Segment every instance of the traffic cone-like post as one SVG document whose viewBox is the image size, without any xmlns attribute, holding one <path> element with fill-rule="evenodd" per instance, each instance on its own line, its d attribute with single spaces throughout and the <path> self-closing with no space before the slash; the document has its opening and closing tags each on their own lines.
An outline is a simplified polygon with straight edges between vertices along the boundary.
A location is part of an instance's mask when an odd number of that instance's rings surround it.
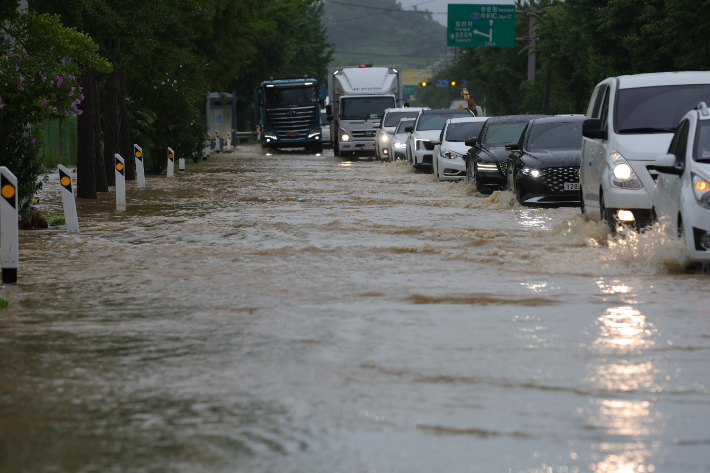
<svg viewBox="0 0 710 473">
<path fill-rule="evenodd" d="M 58 169 L 64 212 L 65 222 L 68 233 L 79 233 L 79 226 L 77 213 L 70 172 L 67 168 L 60 164 L 58 165 Z"/>
<path fill-rule="evenodd" d="M 223 147 L 222 146 L 222 141 L 219 136 L 219 134 L 217 130 L 215 130 L 216 138 L 216 150 L 222 151 Z"/>
<path fill-rule="evenodd" d="M 173 177 L 174 173 L 174 151 L 169 146 L 167 149 L 167 159 L 168 157 L 167 166 L 167 177 Z"/>
<path fill-rule="evenodd" d="M 125 163 L 123 158 L 119 154 L 115 154 L 115 174 L 116 202 L 117 208 L 125 208 L 126 204 L 125 181 Z"/>
<path fill-rule="evenodd" d="M 134 144 L 134 151 L 136 170 L 136 175 L 137 187 L 141 188 L 146 187 L 145 179 L 144 164 L 143 157 L 142 148 L 136 144 Z"/>
<path fill-rule="evenodd" d="M 209 134 L 208 133 L 206 142 L 204 147 L 203 148 L 203 160 L 208 160 L 206 159 L 210 156 L 211 150 L 211 138 Z"/>
<path fill-rule="evenodd" d="M 17 179 L 7 167 L 3 166 L 0 169 L 0 193 L 3 197 L 0 200 L 0 246 L 2 274 L 2 283 L 15 283 L 17 280 L 17 273 L 19 258 L 19 252 L 18 245 L 19 237 L 18 224 L 19 226 L 18 216 Z"/>
</svg>

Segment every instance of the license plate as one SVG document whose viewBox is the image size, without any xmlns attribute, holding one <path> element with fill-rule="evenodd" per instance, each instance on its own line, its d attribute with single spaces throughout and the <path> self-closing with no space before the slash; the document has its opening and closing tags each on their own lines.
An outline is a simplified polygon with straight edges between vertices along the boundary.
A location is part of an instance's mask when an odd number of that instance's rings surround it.
<svg viewBox="0 0 710 473">
<path fill-rule="evenodd" d="M 286 135 L 289 136 L 298 136 L 299 133 L 297 132 L 286 132 Z"/>
<path fill-rule="evenodd" d="M 580 188 L 580 184 L 578 183 L 564 183 L 564 189 L 565 191 L 570 190 L 579 190 Z"/>
</svg>

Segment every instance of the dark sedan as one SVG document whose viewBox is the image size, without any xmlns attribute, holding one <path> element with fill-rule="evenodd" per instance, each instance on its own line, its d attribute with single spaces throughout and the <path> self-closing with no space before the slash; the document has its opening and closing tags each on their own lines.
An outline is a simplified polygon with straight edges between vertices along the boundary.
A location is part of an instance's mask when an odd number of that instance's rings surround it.
<svg viewBox="0 0 710 473">
<path fill-rule="evenodd" d="M 518 201 L 525 205 L 580 206 L 579 173 L 581 159 L 582 131 L 583 116 L 564 116 L 560 117 L 541 118 L 531 120 L 523 132 L 518 144 L 507 146 L 511 151 L 507 163 L 508 188 L 515 192 Z"/>
<path fill-rule="evenodd" d="M 506 162 L 510 153 L 504 146 L 517 144 L 523 131 L 531 119 L 545 117 L 547 115 L 510 115 L 512 116 L 492 117 L 486 121 L 477 138 L 466 141 L 466 145 L 471 147 L 466 156 L 466 176 L 469 183 L 476 186 L 481 193 L 491 193 L 496 190 L 504 190 L 507 184 L 506 175 Z"/>
</svg>

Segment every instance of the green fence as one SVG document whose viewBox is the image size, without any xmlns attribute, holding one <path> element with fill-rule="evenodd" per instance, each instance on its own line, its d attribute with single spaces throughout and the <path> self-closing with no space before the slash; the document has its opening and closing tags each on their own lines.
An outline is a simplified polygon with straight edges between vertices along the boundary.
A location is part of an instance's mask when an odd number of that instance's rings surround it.
<svg viewBox="0 0 710 473">
<path fill-rule="evenodd" d="M 41 140 L 40 155 L 46 168 L 51 168 L 55 167 L 59 164 L 68 165 L 75 165 L 77 158 L 77 117 L 73 116 L 63 119 L 51 120 L 46 120 L 40 125 L 43 131 Z"/>
</svg>

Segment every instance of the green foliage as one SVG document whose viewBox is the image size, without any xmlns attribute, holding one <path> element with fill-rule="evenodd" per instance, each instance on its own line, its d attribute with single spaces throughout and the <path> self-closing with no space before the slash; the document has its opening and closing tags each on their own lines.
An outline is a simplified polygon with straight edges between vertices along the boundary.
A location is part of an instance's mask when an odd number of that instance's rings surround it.
<svg viewBox="0 0 710 473">
<path fill-rule="evenodd" d="M 348 65 L 364 63 L 373 64 L 395 64 L 407 68 L 416 68 L 431 65 L 446 52 L 446 28 L 432 18 L 431 13 L 403 13 L 401 4 L 394 0 L 339 0 L 326 2 L 324 16 L 331 42 L 335 44 L 334 65 Z"/>
<path fill-rule="evenodd" d="M 0 309 L 8 308 L 9 306 L 9 299 L 5 297 L 1 297 L 0 295 Z"/>
<path fill-rule="evenodd" d="M 27 123 L 15 123 L 14 128 L 7 124 L 3 124 L 3 133 L 0 137 L 0 166 L 5 166 L 16 176 L 18 183 L 18 192 L 19 212 L 24 220 L 30 217 L 32 203 L 32 197 L 40 190 L 43 183 L 47 181 L 47 177 L 39 178 L 44 168 L 42 160 L 39 154 L 39 144 L 32 135 L 32 129 Z"/>
<path fill-rule="evenodd" d="M 47 222 L 50 227 L 57 227 L 66 224 L 65 217 L 57 214 L 53 212 L 50 212 L 46 218 Z"/>
</svg>

